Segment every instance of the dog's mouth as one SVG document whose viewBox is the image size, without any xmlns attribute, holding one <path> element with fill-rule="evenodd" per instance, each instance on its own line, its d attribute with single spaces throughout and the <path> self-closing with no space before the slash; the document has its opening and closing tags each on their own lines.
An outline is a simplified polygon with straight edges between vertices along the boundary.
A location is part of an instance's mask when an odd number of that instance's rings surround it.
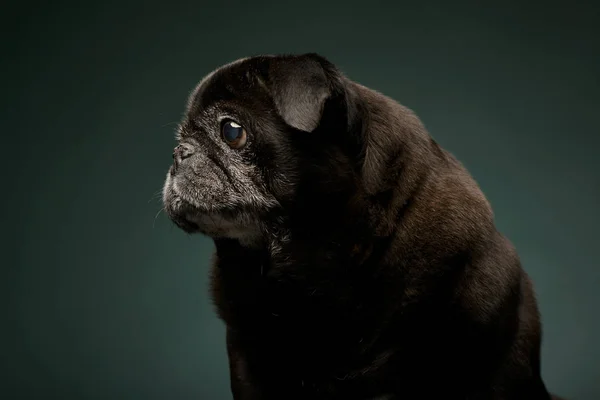
<svg viewBox="0 0 600 400">
<path fill-rule="evenodd" d="M 163 201 L 164 209 L 172 222 L 178 227 L 188 234 L 197 233 L 201 233 L 210 234 L 206 230 L 202 222 L 206 220 L 208 216 L 215 213 L 218 206 L 215 199 L 203 198 L 195 198 L 194 193 L 199 193 L 199 189 L 188 189 L 189 184 L 186 180 L 176 176 L 173 172 L 172 166 L 167 175 L 163 190 Z"/>
<path fill-rule="evenodd" d="M 239 239 L 242 244 L 253 245 L 260 241 L 261 233 L 260 226 L 254 212 L 241 206 L 233 207 L 216 201 L 212 201 L 205 205 L 186 197 L 186 191 L 180 193 L 172 182 L 168 182 L 164 190 L 163 199 L 164 207 L 168 216 L 175 225 L 188 234 L 194 234 L 199 233 L 214 239 L 225 238 Z"/>
<path fill-rule="evenodd" d="M 196 215 L 200 213 L 200 210 L 189 202 L 184 199 L 179 194 L 172 193 L 172 189 L 168 197 L 164 202 L 164 207 L 168 216 L 174 224 L 188 234 L 197 233 L 202 233 L 201 228 L 194 217 Z"/>
<path fill-rule="evenodd" d="M 193 204 L 180 195 L 173 193 L 165 207 L 168 215 L 175 225 L 188 234 L 200 233 L 214 238 L 227 236 L 229 232 L 236 229 L 235 223 L 230 222 L 235 219 L 232 212 L 226 209 L 220 210 L 215 209 L 211 210 L 201 208 Z"/>
</svg>

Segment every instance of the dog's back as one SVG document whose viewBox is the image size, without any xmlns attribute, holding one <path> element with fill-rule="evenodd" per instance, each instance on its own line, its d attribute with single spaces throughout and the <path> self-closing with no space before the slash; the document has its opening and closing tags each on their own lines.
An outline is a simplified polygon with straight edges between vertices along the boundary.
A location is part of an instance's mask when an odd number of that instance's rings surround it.
<svg viewBox="0 0 600 400">
<path fill-rule="evenodd" d="M 540 374 L 541 325 L 531 281 L 522 268 L 517 253 L 510 241 L 496 230 L 490 205 L 476 183 L 460 162 L 434 142 L 413 112 L 384 95 L 356 84 L 361 98 L 367 99 L 366 106 L 370 147 L 379 150 L 365 156 L 365 174 L 381 178 L 371 188 L 372 192 L 391 191 L 392 205 L 395 200 L 398 207 L 382 208 L 382 213 L 391 213 L 378 221 L 386 221 L 394 236 L 387 259 L 390 279 L 397 279 L 396 284 L 404 289 L 398 300 L 402 308 L 396 315 L 398 325 L 389 324 L 388 346 L 394 348 L 393 338 L 403 337 L 405 330 L 414 330 L 414 335 L 401 344 L 411 349 L 400 353 L 398 364 L 413 364 L 402 374 L 420 385 L 427 385 L 426 377 L 438 383 L 439 387 L 453 387 L 469 398 L 506 398 L 549 399 Z M 430 386 L 420 393 L 443 394 L 438 388 Z M 467 389 L 481 387 L 478 397 Z M 432 322 L 423 322 L 421 318 L 434 318 Z M 398 209 L 402 209 L 401 217 L 397 219 Z M 378 168 L 388 173 L 376 173 Z M 400 278 L 394 271 L 402 271 Z"/>
</svg>

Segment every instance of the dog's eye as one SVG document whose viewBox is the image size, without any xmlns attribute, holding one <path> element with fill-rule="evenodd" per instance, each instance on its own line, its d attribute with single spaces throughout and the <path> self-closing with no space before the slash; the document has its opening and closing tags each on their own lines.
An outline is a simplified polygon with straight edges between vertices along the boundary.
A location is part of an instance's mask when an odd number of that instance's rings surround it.
<svg viewBox="0 0 600 400">
<path fill-rule="evenodd" d="M 238 149 L 242 147 L 246 144 L 246 138 L 247 134 L 245 129 L 240 125 L 233 121 L 226 121 L 222 127 L 222 138 L 230 147 Z"/>
</svg>

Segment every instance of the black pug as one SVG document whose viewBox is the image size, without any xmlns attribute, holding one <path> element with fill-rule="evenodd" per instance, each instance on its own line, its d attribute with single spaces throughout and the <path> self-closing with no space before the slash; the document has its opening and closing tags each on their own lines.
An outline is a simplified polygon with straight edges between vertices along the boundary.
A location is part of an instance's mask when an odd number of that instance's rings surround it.
<svg viewBox="0 0 600 400">
<path fill-rule="evenodd" d="M 226 324 L 231 387 L 235 400 L 352 399 L 551 399 L 540 374 L 541 324 L 532 285 L 511 243 L 496 229 L 490 205 L 473 179 L 458 160 L 432 140 L 415 113 L 390 98 L 347 79 L 331 62 L 316 54 L 249 57 L 221 67 L 202 80 L 191 95 L 177 135 L 178 142 L 164 188 L 164 205 L 169 216 L 183 231 L 211 236 L 216 246 L 212 276 L 212 294 L 219 314 Z"/>
</svg>

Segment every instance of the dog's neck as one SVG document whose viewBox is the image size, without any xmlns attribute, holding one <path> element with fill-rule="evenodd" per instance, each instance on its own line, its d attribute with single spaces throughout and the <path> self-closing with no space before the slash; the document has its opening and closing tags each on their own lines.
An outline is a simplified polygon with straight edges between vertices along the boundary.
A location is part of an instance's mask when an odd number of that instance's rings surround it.
<svg viewBox="0 0 600 400">
<path fill-rule="evenodd" d="M 222 260 L 235 260 L 239 262 L 254 260 L 260 260 L 260 273 L 264 275 L 272 268 L 284 268 L 287 264 L 301 262 L 318 263 L 340 265 L 341 262 L 355 264 L 361 264 L 369 258 L 377 241 L 373 235 L 369 235 L 363 226 L 358 226 L 358 222 L 346 217 L 343 225 L 336 219 L 325 221 L 313 221 L 304 217 L 300 222 L 288 216 L 279 215 L 271 217 L 261 221 L 259 226 L 252 232 L 260 232 L 254 235 L 232 238 L 214 238 L 218 258 Z M 317 258 L 306 259 L 307 255 L 323 254 L 322 259 Z M 323 229 L 324 225 L 330 228 Z M 314 229 L 318 226 L 319 230 Z"/>
</svg>

